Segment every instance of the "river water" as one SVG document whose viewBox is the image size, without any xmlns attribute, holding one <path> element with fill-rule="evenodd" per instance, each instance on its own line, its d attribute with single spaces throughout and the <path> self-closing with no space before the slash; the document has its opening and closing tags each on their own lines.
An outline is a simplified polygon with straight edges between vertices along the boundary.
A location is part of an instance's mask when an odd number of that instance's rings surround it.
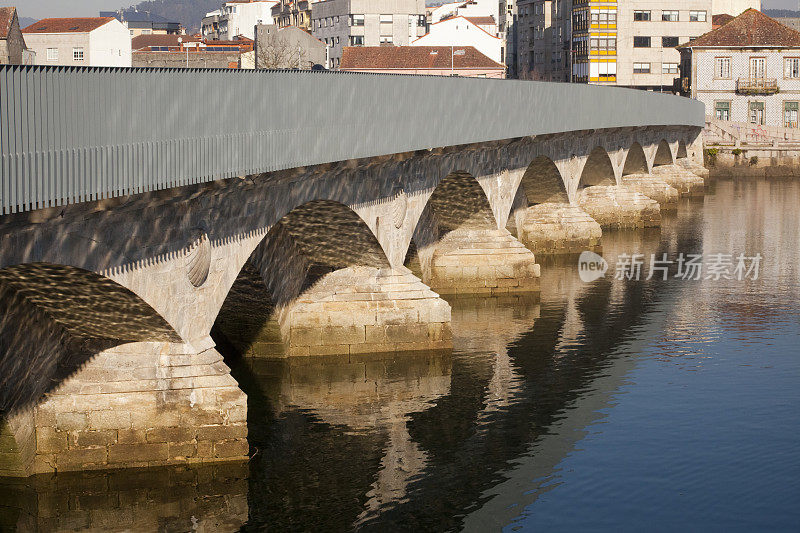
<svg viewBox="0 0 800 533">
<path fill-rule="evenodd" d="M 277 361 L 230 359 L 234 374 L 249 396 L 249 426 L 253 457 L 249 464 L 46 476 L 0 486 L 0 528 L 67 530 L 83 528 L 178 531 L 286 530 L 480 530 L 532 531 L 621 530 L 799 530 L 800 518 L 800 182 L 787 180 L 715 181 L 705 199 L 683 202 L 658 231 L 606 232 L 603 254 L 610 264 L 605 277 L 587 284 L 578 277 L 577 260 L 543 262 L 541 298 L 453 300 L 453 353 Z M 647 277 L 651 254 L 676 261 L 680 254 L 702 254 L 704 270 L 700 280 L 677 278 L 677 263 L 670 266 L 668 280 Z M 758 272 L 739 280 L 734 272 L 738 255 L 762 257 Z M 714 254 L 732 254 L 731 279 L 714 279 L 711 263 L 726 263 Z M 646 257 L 641 280 L 623 267 L 624 254 Z"/>
</svg>

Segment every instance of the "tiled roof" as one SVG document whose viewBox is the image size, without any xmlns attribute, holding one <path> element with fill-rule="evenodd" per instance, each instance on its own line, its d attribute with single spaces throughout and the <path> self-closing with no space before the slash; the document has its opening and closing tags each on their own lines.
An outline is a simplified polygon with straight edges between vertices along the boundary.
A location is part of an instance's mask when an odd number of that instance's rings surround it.
<svg viewBox="0 0 800 533">
<path fill-rule="evenodd" d="M 88 33 L 116 19 L 112 17 L 94 17 L 92 18 L 50 18 L 41 20 L 23 29 L 23 33 Z"/>
<path fill-rule="evenodd" d="M 712 16 L 712 27 L 715 29 L 732 20 L 736 17 L 728 14 L 716 14 Z"/>
<path fill-rule="evenodd" d="M 496 24 L 494 18 L 491 16 L 481 16 L 479 17 L 463 17 L 467 20 L 478 26 L 483 25 L 492 25 Z"/>
<path fill-rule="evenodd" d="M 16 9 L 13 7 L 0 7 L 0 39 L 6 39 L 10 30 Z"/>
<path fill-rule="evenodd" d="M 340 68 L 347 69 L 451 69 L 451 63 L 454 69 L 474 69 L 478 68 L 495 69 L 503 69 L 504 65 L 497 63 L 471 46 L 458 46 L 454 49 L 449 46 L 375 46 L 371 47 L 344 47 Z M 453 50 L 457 52 L 451 56 Z"/>
<path fill-rule="evenodd" d="M 733 47 L 800 47 L 800 33 L 783 25 L 759 11 L 754 9 L 749 9 L 718 28 L 699 37 L 677 48 L 708 47 L 718 47 L 722 48 Z"/>
<path fill-rule="evenodd" d="M 177 47 L 179 44 L 177 39 L 182 38 L 182 42 L 198 42 L 202 40 L 201 38 L 195 38 L 185 35 L 173 35 L 151 34 L 149 35 L 141 35 L 137 36 L 132 39 L 132 50 L 138 50 L 152 46 L 162 46 Z"/>
</svg>

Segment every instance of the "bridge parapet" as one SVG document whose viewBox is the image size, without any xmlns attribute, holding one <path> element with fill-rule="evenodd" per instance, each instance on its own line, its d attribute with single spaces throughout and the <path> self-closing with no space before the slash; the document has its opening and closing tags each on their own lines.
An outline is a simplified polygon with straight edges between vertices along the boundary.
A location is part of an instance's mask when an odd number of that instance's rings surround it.
<svg viewBox="0 0 800 533">
<path fill-rule="evenodd" d="M 206 69 L 142 69 L 26 66 L 0 66 L 0 214 L 95 200 L 310 165 L 474 143 L 583 130 L 652 126 L 704 126 L 704 104 L 684 98 L 618 88 L 522 81 L 298 71 L 237 71 Z"/>
</svg>

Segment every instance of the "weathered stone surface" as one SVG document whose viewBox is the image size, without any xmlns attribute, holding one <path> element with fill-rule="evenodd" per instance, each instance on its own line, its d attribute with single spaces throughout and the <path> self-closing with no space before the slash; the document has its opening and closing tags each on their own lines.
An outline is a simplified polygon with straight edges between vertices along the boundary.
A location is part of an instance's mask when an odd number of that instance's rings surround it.
<svg viewBox="0 0 800 533">
<path fill-rule="evenodd" d="M 688 170 L 694 174 L 705 179 L 709 178 L 709 170 L 700 164 L 691 159 L 687 158 L 681 158 L 676 161 L 676 164 Z"/>
<path fill-rule="evenodd" d="M 583 209 L 604 228 L 631 228 L 654 227 L 659 226 L 661 221 L 659 203 L 647 197 L 642 194 L 623 187 L 613 186 L 592 186 L 581 190 L 578 204 Z"/>
<path fill-rule="evenodd" d="M 653 167 L 652 172 L 653 176 L 664 181 L 676 189 L 677 189 L 681 197 L 694 196 L 702 196 L 705 191 L 705 182 L 703 178 L 686 169 L 681 165 L 662 165 Z"/>
<path fill-rule="evenodd" d="M 127 345 L 123 350 L 109 349 L 84 364 L 83 369 L 65 380 L 60 387 L 50 392 L 25 416 L 26 412 L 6 420 L 0 433 L 0 475 L 21 476 L 44 472 L 176 464 L 191 460 L 199 462 L 247 458 L 246 398 L 224 364 L 220 355 L 212 349 L 196 355 L 197 361 L 169 355 L 170 348 L 156 343 L 139 343 L 140 356 L 138 364 L 127 356 L 137 349 Z M 103 379 L 113 379 L 130 384 L 121 393 L 107 389 L 99 391 L 84 386 Z M 150 373 L 140 371 L 149 368 L 158 379 L 137 379 Z M 122 368 L 114 370 L 109 366 L 118 357 Z M 207 447 L 198 446 L 199 441 L 209 442 Z M 100 382 L 105 388 L 112 383 Z"/>
<path fill-rule="evenodd" d="M 679 197 L 679 191 L 661 179 L 645 174 L 632 174 L 622 177 L 623 185 L 627 188 L 642 194 L 658 202 L 661 210 L 676 210 Z"/>
<path fill-rule="evenodd" d="M 448 348 L 450 313 L 449 305 L 425 285 L 405 267 L 391 268 L 350 267 L 333 272 L 325 276 L 293 302 L 278 311 L 278 318 L 287 356 L 362 353 L 366 351 L 395 351 L 399 342 L 403 344 L 402 350 L 424 350 Z"/>
<path fill-rule="evenodd" d="M 526 209 L 523 221 L 518 231 L 521 242 L 537 255 L 542 254 L 564 254 L 579 253 L 586 250 L 599 251 L 601 247 L 602 230 L 599 224 L 578 206 L 562 203 L 545 203 L 532 206 Z"/>
<path fill-rule="evenodd" d="M 534 292 L 539 290 L 540 266 L 536 264 L 534 254 L 529 250 L 506 230 L 469 229 L 450 232 L 437 243 L 430 264 L 430 272 L 428 282 L 432 289 L 442 294 L 492 294 Z"/>
</svg>

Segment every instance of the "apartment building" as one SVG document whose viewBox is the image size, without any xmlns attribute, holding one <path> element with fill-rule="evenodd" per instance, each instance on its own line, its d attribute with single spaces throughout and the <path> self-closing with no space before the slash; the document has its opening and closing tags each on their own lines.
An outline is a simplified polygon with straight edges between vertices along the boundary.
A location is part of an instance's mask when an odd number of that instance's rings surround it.
<svg viewBox="0 0 800 533">
<path fill-rule="evenodd" d="M 311 31 L 311 18 L 312 0 L 279 0 L 272 8 L 273 24 L 280 28 L 284 28 L 292 26 L 298 27 L 308 31 Z"/>
<path fill-rule="evenodd" d="M 273 21 L 272 9 L 279 2 L 275 1 L 247 0 L 232 0 L 224 3 L 220 9 L 206 14 L 202 21 L 201 29 L 203 38 L 209 40 L 232 40 L 239 36 L 243 36 L 250 39 L 255 39 L 255 26 L 259 24 L 267 24 Z"/>
<path fill-rule="evenodd" d="M 672 91 L 674 79 L 678 76 L 680 57 L 676 47 L 712 30 L 713 15 L 726 14 L 735 16 L 750 8 L 760 9 L 761 0 L 518 0 L 516 28 L 516 70 L 518 77 L 551 81 L 567 81 L 624 86 L 657 91 Z"/>
<path fill-rule="evenodd" d="M 518 32 L 518 6 L 516 0 L 499 0 L 498 25 L 498 37 L 504 40 L 505 46 L 505 59 L 507 76 L 514 78 L 518 77 L 517 66 L 518 68 L 518 43 L 519 39 Z"/>
<path fill-rule="evenodd" d="M 800 111 L 800 32 L 789 28 L 753 9 L 747 11 L 715 30 L 680 47 L 681 59 L 681 94 L 703 101 L 706 107 L 706 113 L 718 119 L 763 126 L 772 126 L 797 128 Z"/>
<path fill-rule="evenodd" d="M 519 73 L 520 78 L 550 81 L 570 81 L 569 67 L 570 63 L 570 46 L 572 31 L 571 21 L 573 4 L 572 0 L 520 0 L 518 4 L 520 41 L 518 45 Z"/>
<path fill-rule="evenodd" d="M 343 48 L 347 46 L 406 46 L 426 33 L 425 0 L 326 0 L 313 3 L 312 16 L 312 34 L 329 46 L 331 68 L 338 68 L 340 64 Z"/>
</svg>

